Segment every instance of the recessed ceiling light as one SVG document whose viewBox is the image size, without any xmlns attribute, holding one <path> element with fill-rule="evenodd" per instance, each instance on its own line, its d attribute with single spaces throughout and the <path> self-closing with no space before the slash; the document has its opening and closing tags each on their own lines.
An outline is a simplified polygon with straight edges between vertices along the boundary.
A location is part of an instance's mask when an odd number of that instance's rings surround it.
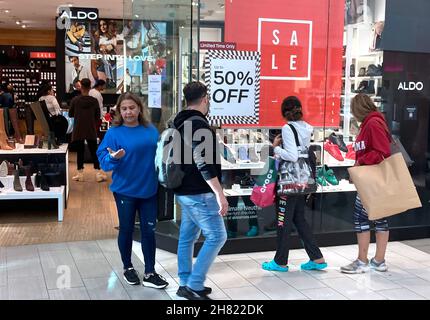
<svg viewBox="0 0 430 320">
<path fill-rule="evenodd" d="M 69 7 L 73 7 L 73 4 L 72 3 L 68 3 L 67 6 Z"/>
<path fill-rule="evenodd" d="M 5 8 L 4 13 L 10 13 L 10 10 L 6 9 Z"/>
<path fill-rule="evenodd" d="M 16 24 L 19 25 L 22 23 L 20 21 L 16 21 Z"/>
<path fill-rule="evenodd" d="M 26 25 L 22 25 L 22 28 L 26 28 Z"/>
</svg>

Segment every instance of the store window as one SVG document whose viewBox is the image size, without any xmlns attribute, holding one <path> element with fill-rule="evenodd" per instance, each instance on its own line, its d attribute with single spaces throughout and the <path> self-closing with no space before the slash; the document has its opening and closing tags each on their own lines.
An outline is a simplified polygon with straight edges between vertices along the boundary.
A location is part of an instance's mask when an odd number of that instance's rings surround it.
<svg viewBox="0 0 430 320">
<path fill-rule="evenodd" d="M 125 62 L 125 68 L 126 89 L 140 96 L 148 107 L 151 113 L 151 120 L 159 128 L 160 132 L 166 127 L 166 121 L 182 107 L 182 89 L 193 77 L 193 69 L 197 55 L 196 38 L 198 13 L 197 2 L 186 0 L 175 1 L 125 0 L 124 5 L 125 18 L 124 23 L 130 31 L 125 37 L 124 53 L 127 58 Z"/>
<path fill-rule="evenodd" d="M 422 44 L 416 51 L 407 37 L 397 44 L 392 34 L 386 34 L 390 30 L 400 30 L 396 14 L 404 4 L 400 1 L 372 0 L 326 0 L 317 2 L 312 0 L 266 0 L 263 5 L 260 1 L 235 0 L 216 3 L 201 0 L 197 15 L 205 18 L 198 22 L 198 37 L 194 37 L 188 55 L 196 58 L 182 61 L 182 75 L 191 74 L 189 78 L 207 82 L 208 70 L 205 61 L 208 51 L 199 48 L 198 41 L 233 43 L 237 51 L 259 51 L 261 55 L 259 110 L 258 124 L 242 122 L 230 114 L 227 118 L 234 121 L 221 123 L 220 139 L 224 144 L 222 164 L 224 189 L 230 206 L 229 214 L 225 219 L 229 240 L 242 240 L 255 239 L 251 246 L 242 247 L 234 246 L 237 241 L 228 241 L 223 250 L 230 252 L 245 250 L 273 249 L 277 226 L 275 206 L 259 208 L 249 199 L 257 176 L 255 169 L 262 168 L 267 161 L 273 139 L 285 124 L 280 108 L 283 99 L 288 96 L 296 96 L 302 101 L 304 120 L 313 127 L 311 145 L 317 159 L 318 190 L 306 198 L 305 216 L 323 245 L 350 243 L 354 238 L 353 211 L 357 193 L 347 171 L 355 162 L 354 142 L 361 126 L 353 117 L 350 110 L 351 99 L 359 93 L 367 94 L 385 117 L 394 139 L 399 140 L 413 162 L 409 168 L 424 207 L 388 219 L 390 224 L 402 238 L 415 236 L 408 231 L 416 230 L 415 237 L 423 233 L 430 224 L 427 205 L 429 163 L 428 158 L 429 132 L 429 82 L 428 57 Z M 181 214 L 176 214 L 176 219 L 160 227 L 171 237 L 176 237 Z M 220 8 L 224 11 L 222 20 L 210 21 L 210 16 Z M 299 245 L 299 241 L 293 240 L 294 245 Z"/>
</svg>

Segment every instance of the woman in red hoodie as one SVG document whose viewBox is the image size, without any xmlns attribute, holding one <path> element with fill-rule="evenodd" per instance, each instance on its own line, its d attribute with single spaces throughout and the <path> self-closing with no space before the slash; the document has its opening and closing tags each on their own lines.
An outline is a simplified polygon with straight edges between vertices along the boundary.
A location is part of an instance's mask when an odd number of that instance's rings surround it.
<svg viewBox="0 0 430 320">
<path fill-rule="evenodd" d="M 351 101 L 351 110 L 352 114 L 357 121 L 361 123 L 360 130 L 355 142 L 354 147 L 356 154 L 356 165 L 373 165 L 379 163 L 391 155 L 390 148 L 390 142 L 391 138 L 384 118 L 370 98 L 365 94 L 357 94 Z M 371 268 L 381 272 L 387 271 L 387 267 L 385 263 L 385 254 L 389 236 L 388 223 L 386 219 L 371 221 L 375 224 L 376 238 L 376 253 L 369 263 L 368 256 L 368 250 L 370 242 L 370 225 L 371 223 L 358 195 L 357 195 L 354 210 L 354 228 L 357 234 L 357 237 L 359 249 L 358 258 L 350 264 L 341 268 L 341 272 L 353 274 L 366 272 Z"/>
</svg>

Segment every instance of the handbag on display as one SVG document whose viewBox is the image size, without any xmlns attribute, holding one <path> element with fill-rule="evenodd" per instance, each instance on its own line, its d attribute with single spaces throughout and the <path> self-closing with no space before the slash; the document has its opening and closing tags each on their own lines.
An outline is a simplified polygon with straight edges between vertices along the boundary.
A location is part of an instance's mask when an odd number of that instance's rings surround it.
<svg viewBox="0 0 430 320">
<path fill-rule="evenodd" d="M 293 125 L 289 124 L 290 127 L 293 132 L 298 152 L 298 160 L 294 162 L 290 161 L 281 161 L 278 173 L 279 177 L 278 184 L 278 189 L 277 191 L 278 195 L 297 195 L 304 194 L 302 195 L 313 193 L 317 191 L 317 185 L 315 177 L 316 173 L 316 157 L 314 152 L 307 147 L 300 145 L 297 132 Z"/>
<path fill-rule="evenodd" d="M 407 211 L 407 210 L 421 207 L 422 205 L 415 186 L 405 161 L 401 153 L 397 153 L 385 159 L 380 163 L 375 165 L 357 166 L 348 168 L 349 175 L 356 187 L 362 203 L 371 221 L 387 217 Z"/>
<path fill-rule="evenodd" d="M 275 203 L 276 194 L 276 190 L 277 170 L 276 161 L 273 157 L 269 157 L 263 170 L 263 173 L 256 178 L 255 182 L 250 199 L 254 204 L 262 208 L 270 206 Z"/>
</svg>

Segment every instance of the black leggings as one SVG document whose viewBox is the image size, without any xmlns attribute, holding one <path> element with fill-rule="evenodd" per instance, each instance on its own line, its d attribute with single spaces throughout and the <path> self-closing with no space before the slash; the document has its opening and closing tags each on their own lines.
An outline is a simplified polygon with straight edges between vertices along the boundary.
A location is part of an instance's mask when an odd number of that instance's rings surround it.
<svg viewBox="0 0 430 320">
<path fill-rule="evenodd" d="M 304 216 L 305 196 L 301 195 L 302 196 L 283 196 L 277 198 L 277 213 L 278 217 L 277 238 L 277 249 L 274 261 L 279 265 L 288 265 L 288 260 L 290 245 L 290 236 L 293 222 L 294 223 L 306 251 L 311 261 L 312 260 L 316 260 L 323 257 L 322 253 L 317 245 L 311 229 Z"/>
<path fill-rule="evenodd" d="M 77 150 L 77 169 L 80 170 L 84 168 L 84 164 L 85 144 L 85 140 L 79 140 L 74 142 Z M 96 157 L 97 145 L 97 141 L 95 140 L 87 140 L 87 142 L 91 157 L 94 165 L 94 169 L 99 170 L 100 168 L 99 162 L 97 156 Z"/>
</svg>

